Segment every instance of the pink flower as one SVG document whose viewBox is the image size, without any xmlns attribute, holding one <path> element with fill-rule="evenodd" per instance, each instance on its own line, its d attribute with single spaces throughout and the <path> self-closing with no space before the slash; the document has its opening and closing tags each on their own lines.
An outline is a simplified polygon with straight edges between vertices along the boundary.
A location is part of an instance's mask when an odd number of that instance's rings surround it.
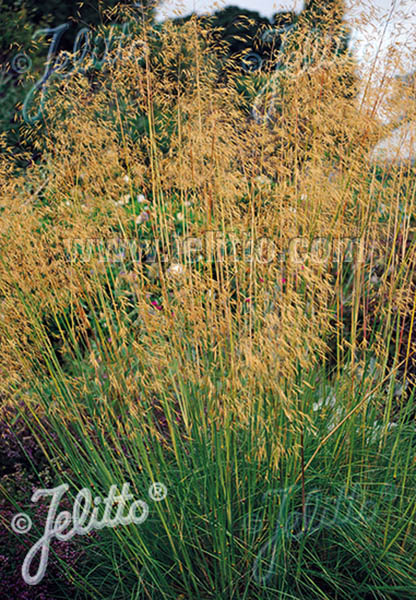
<svg viewBox="0 0 416 600">
<path fill-rule="evenodd" d="M 157 310 L 161 311 L 162 309 L 162 308 L 158 303 L 157 301 L 152 301 L 151 303 Z"/>
</svg>

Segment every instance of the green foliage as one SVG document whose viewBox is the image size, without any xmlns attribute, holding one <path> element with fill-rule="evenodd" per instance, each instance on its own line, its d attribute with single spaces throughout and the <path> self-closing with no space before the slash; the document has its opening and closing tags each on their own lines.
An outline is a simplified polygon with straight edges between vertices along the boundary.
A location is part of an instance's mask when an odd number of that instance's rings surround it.
<svg viewBox="0 0 416 600">
<path fill-rule="evenodd" d="M 68 23 L 68 28 L 60 35 L 56 53 L 63 51 L 73 52 L 76 37 L 81 28 L 87 28 L 92 31 L 90 43 L 94 49 L 94 31 L 98 26 L 114 24 L 116 28 L 127 18 L 136 19 L 152 17 L 151 2 L 123 3 L 123 11 L 117 9 L 120 5 L 119 0 L 96 0 L 87 4 L 83 2 L 49 0 L 43 3 L 39 3 L 32 0 L 18 0 L 11 6 L 0 0 L 0 132 L 5 132 L 7 144 L 12 150 L 18 165 L 25 166 L 40 156 L 42 143 L 41 131 L 37 128 L 30 132 L 23 122 L 21 109 L 24 101 L 35 82 L 40 80 L 46 69 L 47 56 L 54 34 L 34 35 L 41 30 L 52 29 Z M 16 67 L 16 58 L 21 54 L 27 62 L 27 68 L 20 70 Z"/>
<path fill-rule="evenodd" d="M 22 46 L 28 47 L 36 25 L 32 21 L 33 15 L 33 11 L 27 7 L 24 3 L 17 1 L 11 6 L 4 0 L 0 0 L 0 63 L 4 64 L 12 48 L 16 49 Z"/>
<path fill-rule="evenodd" d="M 30 18 L 30 22 L 39 28 L 46 24 L 52 28 L 67 23 L 72 24 L 71 30 L 64 34 L 62 42 L 62 47 L 69 50 L 72 50 L 72 43 L 78 28 L 83 27 L 87 27 L 94 28 L 99 25 L 113 20 L 116 13 L 115 8 L 120 5 L 124 7 L 133 9 L 134 5 L 140 5 L 142 9 L 147 11 L 152 4 L 152 0 L 142 0 L 138 2 L 131 0 L 120 2 L 120 0 L 93 0 L 89 2 L 85 2 L 78 0 L 46 0 L 40 3 L 35 0 L 20 0 Z M 134 13 L 139 15 L 141 9 L 137 7 Z"/>
<path fill-rule="evenodd" d="M 326 3 L 319 0 L 311 0 L 305 4 L 305 8 L 299 15 L 292 11 L 283 11 L 275 14 L 271 22 L 257 12 L 232 6 L 217 11 L 210 17 L 197 17 L 201 24 L 214 30 L 213 38 L 220 45 L 225 46 L 229 59 L 235 60 L 234 66 L 243 66 L 244 70 L 250 70 L 250 62 L 245 61 L 244 56 L 255 53 L 262 60 L 257 62 L 251 57 L 253 71 L 258 69 L 262 65 L 267 69 L 273 68 L 287 32 L 291 29 L 295 35 L 298 30 L 311 29 L 317 38 L 327 32 L 333 35 L 336 40 L 334 44 L 334 52 L 341 54 L 346 52 L 348 45 L 348 34 L 343 21 L 345 9 L 343 0 L 332 0 Z M 185 22 L 196 15 L 191 15 L 184 18 L 176 19 L 180 23 Z"/>
</svg>

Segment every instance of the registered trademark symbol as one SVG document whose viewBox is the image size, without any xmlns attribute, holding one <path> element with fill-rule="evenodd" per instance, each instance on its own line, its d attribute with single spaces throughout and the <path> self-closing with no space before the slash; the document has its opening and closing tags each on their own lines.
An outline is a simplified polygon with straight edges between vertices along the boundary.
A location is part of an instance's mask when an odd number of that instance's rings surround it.
<svg viewBox="0 0 416 600">
<path fill-rule="evenodd" d="M 148 491 L 149 496 L 152 500 L 157 502 L 161 501 L 165 499 L 167 495 L 167 487 L 163 484 L 159 482 L 154 482 L 150 487 Z"/>
</svg>

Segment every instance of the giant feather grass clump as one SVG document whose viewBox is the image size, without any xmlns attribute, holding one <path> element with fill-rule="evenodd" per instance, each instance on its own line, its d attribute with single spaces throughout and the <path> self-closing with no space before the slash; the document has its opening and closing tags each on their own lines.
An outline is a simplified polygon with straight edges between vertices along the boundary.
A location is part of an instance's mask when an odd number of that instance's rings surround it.
<svg viewBox="0 0 416 600">
<path fill-rule="evenodd" d="M 367 157 L 380 125 L 339 88 L 346 81 L 337 65 L 280 79 L 279 118 L 254 120 L 250 110 L 265 74 L 222 73 L 221 56 L 195 18 L 185 23 L 140 27 L 122 56 L 92 78 L 81 74 L 51 84 L 45 104 L 41 161 L 11 179 L 6 158 L 1 165 L 2 215 L 0 286 L 1 393 L 6 405 L 18 407 L 49 465 L 56 485 L 68 482 L 72 499 L 84 487 L 104 498 L 111 486 L 129 482 L 136 498 L 146 498 L 151 482 L 164 482 L 169 492 L 164 502 L 152 504 L 145 524 L 102 529 L 84 545 L 83 565 L 60 562 L 63 573 L 83 598 L 286 598 L 411 598 L 415 595 L 414 536 L 415 489 L 414 442 L 414 173 L 402 167 L 388 172 L 370 166 Z"/>
</svg>

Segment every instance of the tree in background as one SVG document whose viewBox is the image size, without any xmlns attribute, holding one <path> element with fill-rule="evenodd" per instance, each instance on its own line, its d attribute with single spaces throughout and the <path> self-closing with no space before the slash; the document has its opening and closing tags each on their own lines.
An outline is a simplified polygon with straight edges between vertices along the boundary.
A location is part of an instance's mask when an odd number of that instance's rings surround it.
<svg viewBox="0 0 416 600">
<path fill-rule="evenodd" d="M 331 35 L 335 42 L 333 50 L 335 54 L 339 55 L 347 53 L 350 34 L 349 30 L 345 22 L 345 4 L 344 0 L 306 0 L 304 9 L 299 16 L 299 21 L 301 26 L 314 30 L 319 30 L 323 36 Z"/>
<path fill-rule="evenodd" d="M 35 33 L 45 29 L 51 29 L 67 24 L 68 28 L 60 35 L 58 51 L 65 50 L 72 52 L 77 34 L 81 28 L 87 28 L 93 31 L 100 25 L 119 23 L 126 15 L 116 7 L 128 9 L 127 13 L 136 18 L 152 18 L 156 2 L 152 0 L 90 0 L 86 2 L 70 0 L 0 0 L 0 133 L 5 132 L 8 143 L 15 154 L 21 146 L 22 140 L 19 130 L 21 124 L 20 107 L 32 85 L 29 75 L 36 81 L 45 70 L 45 63 L 52 37 L 52 33 L 37 36 L 34 40 Z"/>
<path fill-rule="evenodd" d="M 195 17 L 201 26 L 210 30 L 210 37 L 215 46 L 224 53 L 228 61 L 232 62 L 234 68 L 242 68 L 250 71 L 249 54 L 257 53 L 263 61 L 266 57 L 263 52 L 261 35 L 265 30 L 270 29 L 271 23 L 266 17 L 262 17 L 258 12 L 245 9 L 235 6 L 229 6 L 209 16 L 192 14 L 175 19 L 175 23 L 182 24 Z M 259 66 L 255 63 L 253 71 Z"/>
<path fill-rule="evenodd" d="M 133 9 L 138 15 L 143 11 L 149 13 L 149 9 L 154 8 L 155 4 L 154 0 L 90 0 L 86 2 L 79 0 L 42 0 L 16 0 L 14 5 L 25 10 L 28 17 L 28 22 L 37 28 L 46 27 L 55 27 L 67 23 L 75 25 L 63 35 L 61 47 L 67 50 L 72 50 L 72 42 L 75 36 L 77 28 L 81 26 L 93 28 L 110 20 L 114 22 L 116 15 L 115 7 L 119 6 Z"/>
<path fill-rule="evenodd" d="M 331 34 L 335 41 L 333 51 L 337 54 L 346 53 L 348 46 L 348 33 L 345 26 L 344 19 L 345 8 L 343 0 L 306 0 L 304 9 L 299 15 L 293 11 L 282 11 L 274 14 L 272 21 L 256 12 L 232 6 L 217 11 L 211 16 L 198 16 L 193 14 L 174 20 L 178 23 L 184 23 L 193 17 L 198 19 L 200 23 L 213 30 L 213 39 L 220 45 L 226 48 L 226 55 L 233 67 L 244 71 L 269 70 L 275 67 L 278 55 L 287 36 L 288 31 L 297 32 L 311 30 L 316 37 Z"/>
<path fill-rule="evenodd" d="M 3 72 L 10 71 L 8 81 L 11 75 L 15 80 L 19 74 L 19 69 L 14 69 L 13 57 L 22 50 L 29 54 L 32 60 L 44 53 L 40 48 L 39 38 L 35 43 L 32 38 L 36 32 L 43 29 L 51 29 L 67 24 L 69 28 L 60 35 L 59 48 L 63 50 L 72 51 L 75 37 L 81 27 L 87 27 L 93 30 L 101 24 L 116 23 L 120 20 L 119 16 L 121 12 L 117 7 L 129 9 L 130 13 L 137 18 L 145 15 L 152 18 L 156 0 L 129 0 L 122 2 L 118 0 L 91 0 L 87 3 L 80 0 L 45 0 L 41 3 L 37 0 L 15 0 L 11 2 L 6 0 L 0 0 L 0 68 Z M 0 98 L 4 87 L 0 80 Z"/>
<path fill-rule="evenodd" d="M 345 16 L 345 5 L 344 0 L 305 0 L 305 4 L 304 9 L 301 14 L 312 22 L 316 26 L 326 27 L 330 25 L 332 27 L 336 24 L 341 25 Z"/>
<path fill-rule="evenodd" d="M 263 50 L 262 35 L 264 31 L 270 28 L 270 22 L 266 17 L 261 17 L 259 12 L 242 9 L 236 6 L 230 6 L 222 10 L 215 12 L 210 22 L 210 26 L 215 28 L 216 32 L 215 36 L 217 41 L 222 40 L 226 45 L 229 58 L 233 60 L 242 61 L 243 68 L 250 70 L 250 55 L 258 54 L 263 61 L 266 57 Z M 255 61 L 252 68 L 256 68 L 257 65 Z"/>
</svg>

